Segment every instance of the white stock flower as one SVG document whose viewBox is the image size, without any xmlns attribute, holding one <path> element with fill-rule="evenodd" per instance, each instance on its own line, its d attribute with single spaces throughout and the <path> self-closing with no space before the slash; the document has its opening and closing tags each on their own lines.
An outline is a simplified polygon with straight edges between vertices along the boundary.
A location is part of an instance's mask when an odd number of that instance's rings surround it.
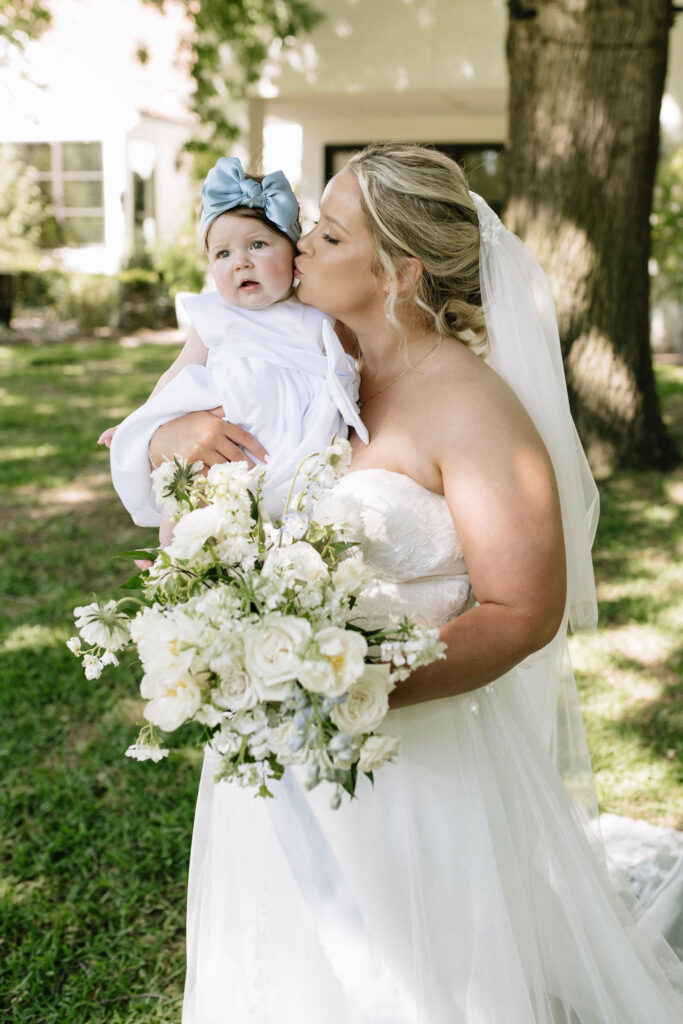
<svg viewBox="0 0 683 1024">
<path fill-rule="evenodd" d="M 245 667 L 261 700 L 281 700 L 293 692 L 298 671 L 301 663 L 297 652 L 311 636 L 311 627 L 308 621 L 291 616 L 268 614 L 259 623 L 247 629 L 244 641 L 244 657 Z"/>
<path fill-rule="evenodd" d="M 321 659 L 307 659 L 299 676 L 300 683 L 307 689 L 331 697 L 339 697 L 348 690 L 356 680 L 363 675 L 365 668 L 364 658 L 367 650 L 367 643 L 362 634 L 329 625 L 316 633 L 315 640 Z"/>
<path fill-rule="evenodd" d="M 399 746 L 399 739 L 388 735 L 376 734 L 367 738 L 362 745 L 358 765 L 359 770 L 365 772 L 374 771 L 396 756 Z"/>
<path fill-rule="evenodd" d="M 143 712 L 146 720 L 167 732 L 172 732 L 195 715 L 201 704 L 201 691 L 196 681 L 190 676 L 170 682 L 164 682 L 157 678 L 146 676 L 141 680 L 140 689 L 142 697 L 148 700 Z"/>
<path fill-rule="evenodd" d="M 75 655 L 79 655 L 81 651 L 82 644 L 81 643 L 81 638 L 77 636 L 72 636 L 66 643 L 67 648 Z"/>
<path fill-rule="evenodd" d="M 156 763 L 169 755 L 168 749 L 143 743 L 136 743 L 128 747 L 124 755 L 139 761 L 145 761 L 150 760 Z"/>
<path fill-rule="evenodd" d="M 389 679 L 389 666 L 381 664 L 379 665 L 366 665 L 362 677 L 351 686 L 346 700 L 332 709 L 330 717 L 337 728 L 352 735 L 358 735 L 371 732 L 379 726 L 389 710 L 388 695 L 393 687 Z"/>
<path fill-rule="evenodd" d="M 169 555 L 176 559 L 192 559 L 201 552 L 206 541 L 211 537 L 216 538 L 220 537 L 224 521 L 224 517 L 220 510 L 213 504 L 194 510 L 182 516 L 175 525 L 172 542 L 167 549 Z"/>
<path fill-rule="evenodd" d="M 103 667 L 103 662 L 98 658 L 90 654 L 84 655 L 82 663 L 86 679 L 91 680 L 99 678 L 101 675 Z"/>
<path fill-rule="evenodd" d="M 112 599 L 102 606 L 96 602 L 74 609 L 75 624 L 82 638 L 89 644 L 115 651 L 121 648 L 128 641 L 128 621 L 125 615 L 119 612 L 117 602 Z"/>
</svg>

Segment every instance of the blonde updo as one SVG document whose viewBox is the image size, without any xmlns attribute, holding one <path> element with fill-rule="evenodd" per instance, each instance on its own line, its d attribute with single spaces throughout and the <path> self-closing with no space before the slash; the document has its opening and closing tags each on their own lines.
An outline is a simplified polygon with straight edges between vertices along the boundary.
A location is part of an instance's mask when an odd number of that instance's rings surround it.
<svg viewBox="0 0 683 1024">
<path fill-rule="evenodd" d="M 361 193 L 361 203 L 374 239 L 376 253 L 373 271 L 377 277 L 385 275 L 390 287 L 385 309 L 388 320 L 401 337 L 406 333 L 396 312 L 398 302 L 411 304 L 419 310 L 425 327 L 443 336 L 455 338 L 477 349 L 486 343 L 485 321 L 481 301 L 479 271 L 479 230 L 477 214 L 464 173 L 457 163 L 438 151 L 417 145 L 395 143 L 369 146 L 349 159 L 346 168 L 356 177 Z M 407 260 L 412 257 L 418 259 L 423 267 L 423 273 L 407 292 L 400 294 L 399 281 Z"/>
</svg>

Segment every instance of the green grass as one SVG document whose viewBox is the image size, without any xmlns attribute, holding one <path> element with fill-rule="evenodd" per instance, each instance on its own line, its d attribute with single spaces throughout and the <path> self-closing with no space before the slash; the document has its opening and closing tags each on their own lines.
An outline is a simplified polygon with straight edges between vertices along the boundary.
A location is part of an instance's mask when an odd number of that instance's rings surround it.
<svg viewBox="0 0 683 1024">
<path fill-rule="evenodd" d="M 128 570 L 113 554 L 156 539 L 133 526 L 110 489 L 107 453 L 94 445 L 99 432 L 145 398 L 155 377 L 169 364 L 173 352 L 164 346 L 127 347 L 116 341 L 84 340 L 43 345 L 8 345 L 0 348 L 0 401 L 3 445 L 0 454 L 0 754 L 3 766 L 0 839 L 0 1019 L 23 1024 L 142 1024 L 179 1021 L 184 967 L 185 889 L 199 757 L 181 746 L 161 765 L 138 764 L 122 757 L 138 722 L 137 676 L 131 663 L 90 683 L 63 644 L 72 631 L 71 609 L 93 595 L 113 594 Z M 602 808 L 670 824 L 683 822 L 680 793 L 683 753 L 681 710 L 683 594 L 683 473 L 619 475 L 602 482 L 603 514 L 595 550 L 603 621 L 598 635 L 573 639 Z M 668 416 L 683 424 L 683 368 L 659 367 L 659 378 Z"/>
</svg>

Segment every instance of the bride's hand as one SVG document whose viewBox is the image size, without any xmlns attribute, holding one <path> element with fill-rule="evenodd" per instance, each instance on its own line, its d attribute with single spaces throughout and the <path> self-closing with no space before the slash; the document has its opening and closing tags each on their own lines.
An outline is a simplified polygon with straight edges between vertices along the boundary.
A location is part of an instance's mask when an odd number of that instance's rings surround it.
<svg viewBox="0 0 683 1024">
<path fill-rule="evenodd" d="M 267 459 L 267 452 L 253 436 L 242 428 L 223 419 L 224 411 L 222 406 L 208 411 L 193 412 L 168 422 L 156 431 L 150 443 L 149 450 L 151 460 L 155 465 L 178 454 L 191 462 L 201 461 L 206 471 L 213 464 L 236 461 L 246 461 L 251 468 L 255 464 L 248 453 L 263 461 Z"/>
</svg>

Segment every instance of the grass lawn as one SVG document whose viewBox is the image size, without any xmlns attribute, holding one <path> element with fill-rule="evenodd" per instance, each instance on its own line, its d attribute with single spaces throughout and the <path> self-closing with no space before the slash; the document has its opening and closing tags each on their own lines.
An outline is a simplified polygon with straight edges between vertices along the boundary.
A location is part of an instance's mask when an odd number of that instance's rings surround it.
<svg viewBox="0 0 683 1024">
<path fill-rule="evenodd" d="M 114 553 L 155 541 L 155 533 L 134 528 L 110 489 L 107 453 L 94 445 L 99 433 L 141 402 L 175 351 L 161 345 L 130 346 L 114 340 L 79 341 L 0 346 L 2 429 L 0 523 L 0 750 L 3 766 L 0 842 L 0 1019 L 19 1024 L 138 1024 L 179 1022 L 184 965 L 185 886 L 199 757 L 179 746 L 162 765 L 138 764 L 122 757 L 138 722 L 137 676 L 132 664 L 89 683 L 63 642 L 72 634 L 72 608 L 96 595 L 112 594 L 129 571 Z M 680 700 L 683 663 L 683 472 L 668 476 L 619 474 L 601 483 L 603 513 L 596 549 L 602 624 L 598 635 L 573 639 L 602 808 L 662 823 L 683 825 L 680 782 L 683 769 L 683 725 Z M 683 424 L 683 367 L 661 366 L 657 372 L 667 415 L 679 433 Z"/>
</svg>

